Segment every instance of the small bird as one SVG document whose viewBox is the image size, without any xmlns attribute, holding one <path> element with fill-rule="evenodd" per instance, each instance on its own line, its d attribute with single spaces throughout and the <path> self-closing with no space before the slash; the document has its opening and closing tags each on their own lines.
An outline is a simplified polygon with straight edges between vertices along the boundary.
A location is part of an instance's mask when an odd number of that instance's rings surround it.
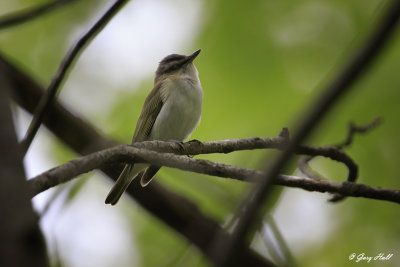
<svg viewBox="0 0 400 267">
<path fill-rule="evenodd" d="M 188 56 L 176 54 L 172 54 L 165 57 L 160 63 L 155 74 L 154 87 L 146 98 L 133 135 L 132 143 L 141 141 L 154 140 L 173 140 L 182 142 L 190 136 L 200 121 L 202 108 L 203 92 L 199 78 L 198 71 L 193 63 L 194 59 L 198 56 L 201 50 L 200 49 Z M 150 182 L 160 167 L 142 163 L 136 164 L 126 164 L 126 165 L 106 198 L 105 203 L 115 205 L 128 187 L 135 177 L 141 178 L 140 182 L 143 188 Z"/>
</svg>

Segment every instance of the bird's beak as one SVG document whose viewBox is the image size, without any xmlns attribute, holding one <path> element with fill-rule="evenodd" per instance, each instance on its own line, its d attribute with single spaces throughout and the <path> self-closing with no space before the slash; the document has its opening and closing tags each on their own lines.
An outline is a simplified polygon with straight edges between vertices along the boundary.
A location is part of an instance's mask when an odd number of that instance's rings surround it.
<svg viewBox="0 0 400 267">
<path fill-rule="evenodd" d="M 199 54 L 201 50 L 202 49 L 200 49 L 196 51 L 190 55 L 185 58 L 185 63 L 189 63 L 193 62 L 193 61 Z"/>
</svg>

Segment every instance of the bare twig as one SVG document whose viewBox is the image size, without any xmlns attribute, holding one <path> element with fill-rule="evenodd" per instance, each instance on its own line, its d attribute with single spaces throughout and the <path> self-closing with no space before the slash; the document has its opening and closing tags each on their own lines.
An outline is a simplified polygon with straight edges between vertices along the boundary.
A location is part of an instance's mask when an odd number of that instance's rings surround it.
<svg viewBox="0 0 400 267">
<path fill-rule="evenodd" d="M 337 76 L 323 92 L 323 93 L 305 114 L 301 114 L 302 122 L 286 150 L 271 164 L 261 185 L 254 188 L 250 193 L 238 210 L 237 215 L 240 219 L 237 227 L 232 236 L 232 239 L 223 240 L 216 236 L 216 243 L 214 247 L 219 258 L 218 265 L 223 266 L 228 266 L 236 260 L 235 254 L 243 248 L 249 231 L 252 225 L 258 224 L 261 218 L 260 210 L 266 200 L 271 187 L 282 168 L 286 165 L 296 147 L 303 142 L 339 98 L 344 95 L 355 82 L 368 68 L 379 53 L 393 32 L 400 16 L 400 1 L 392 1 L 392 2 L 381 22 L 362 48 L 356 52 L 354 56 Z"/>
<path fill-rule="evenodd" d="M 71 180 L 79 175 L 114 163 L 127 162 L 143 162 L 150 163 L 157 166 L 164 166 L 176 168 L 183 170 L 225 178 L 230 178 L 243 181 L 260 183 L 265 175 L 265 172 L 233 166 L 201 159 L 196 159 L 170 153 L 160 153 L 153 151 L 135 147 L 131 145 L 121 145 L 100 151 L 84 156 L 52 169 L 28 180 L 28 183 L 32 197 L 52 187 Z M 374 188 L 365 185 L 346 182 L 342 184 L 323 180 L 318 181 L 311 179 L 285 175 L 279 175 L 274 184 L 285 186 L 296 187 L 311 191 L 338 193 L 342 193 L 347 196 L 362 197 L 389 201 L 400 203 L 400 191 L 395 190 Z M 163 143 L 169 145 L 168 141 Z M 157 141 L 159 144 L 163 141 Z"/>
<path fill-rule="evenodd" d="M 43 118 L 51 103 L 55 97 L 60 86 L 69 69 L 82 51 L 89 43 L 105 26 L 113 17 L 129 0 L 117 0 L 95 24 L 85 33 L 69 51 L 62 61 L 45 94 L 38 105 L 27 132 L 22 143 L 23 152 L 26 153 L 42 122 Z"/>
<path fill-rule="evenodd" d="M 310 178 L 318 180 L 320 179 L 324 179 L 320 174 L 310 168 L 308 164 L 315 156 L 303 156 L 305 157 L 300 157 L 298 160 L 298 166 L 300 171 L 306 176 Z"/>
<path fill-rule="evenodd" d="M 375 128 L 381 124 L 382 120 L 380 117 L 374 119 L 374 120 L 367 124 L 362 126 L 358 126 L 353 123 L 355 122 L 350 122 L 348 128 L 348 133 L 345 141 L 333 146 L 339 149 L 342 149 L 352 144 L 352 142 L 353 138 L 356 133 L 366 133 Z"/>
<path fill-rule="evenodd" d="M 334 147 L 329 146 L 323 147 L 301 146 L 294 150 L 296 154 L 306 155 L 313 156 L 320 156 L 327 157 L 331 159 L 342 163 L 346 165 L 348 169 L 348 174 L 347 181 L 354 182 L 356 179 L 358 175 L 358 167 L 350 157 L 342 151 Z"/>
<path fill-rule="evenodd" d="M 30 9 L 19 11 L 9 14 L 0 17 L 0 29 L 10 27 L 30 21 L 38 17 L 54 10 L 66 4 L 72 3 L 77 0 L 55 0 L 57 1 L 52 1 Z"/>
<path fill-rule="evenodd" d="M 400 203 L 400 190 L 384 189 L 377 187 L 370 187 L 370 186 L 358 183 L 347 182 L 347 181 L 340 183 L 327 180 L 317 180 L 305 178 L 293 178 L 293 176 L 285 176 L 281 175 L 275 184 L 290 187 L 298 187 L 308 191 L 323 192 L 335 193 L 347 196 L 348 197 L 361 197 L 366 198 L 383 200 L 392 202 L 396 203 Z"/>
<path fill-rule="evenodd" d="M 347 136 L 345 140 L 341 143 L 333 146 L 335 148 L 341 150 L 346 147 L 352 144 L 353 137 L 357 133 L 364 133 L 368 132 L 378 126 L 381 122 L 381 118 L 377 118 L 369 123 L 363 126 L 357 126 L 352 122 L 349 123 L 349 128 Z M 323 179 L 321 176 L 310 169 L 308 163 L 316 156 L 309 156 L 305 157 L 301 157 L 298 162 L 299 170 L 308 177 L 315 179 Z M 335 195 L 332 199 L 328 200 L 331 202 L 337 202 L 345 198 L 339 195 Z M 352 182 L 356 181 L 352 176 L 348 175 L 347 181 Z"/>
</svg>

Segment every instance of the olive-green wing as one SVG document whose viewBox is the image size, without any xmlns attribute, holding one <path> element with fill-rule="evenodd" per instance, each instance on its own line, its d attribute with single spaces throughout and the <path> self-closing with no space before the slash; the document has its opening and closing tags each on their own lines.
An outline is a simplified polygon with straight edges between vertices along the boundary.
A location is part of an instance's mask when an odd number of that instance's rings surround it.
<svg viewBox="0 0 400 267">
<path fill-rule="evenodd" d="M 164 101 L 161 93 L 160 82 L 154 86 L 154 87 L 145 100 L 142 110 L 141 114 L 137 122 L 132 142 L 142 141 L 146 140 L 149 135 L 157 117 L 164 103 Z"/>
</svg>

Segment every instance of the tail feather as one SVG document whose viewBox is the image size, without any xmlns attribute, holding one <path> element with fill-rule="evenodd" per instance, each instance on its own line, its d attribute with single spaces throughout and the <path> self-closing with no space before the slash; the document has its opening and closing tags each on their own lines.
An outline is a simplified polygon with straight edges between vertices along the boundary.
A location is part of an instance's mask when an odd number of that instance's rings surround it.
<svg viewBox="0 0 400 267">
<path fill-rule="evenodd" d="M 141 181 L 140 182 L 142 187 L 144 187 L 148 185 L 154 177 L 154 176 L 158 171 L 161 167 L 157 166 L 154 166 L 152 165 L 146 169 L 144 173 L 141 177 Z"/>
<path fill-rule="evenodd" d="M 127 164 L 124 168 L 113 187 L 112 188 L 106 198 L 105 203 L 107 204 L 116 205 L 122 195 L 128 187 L 132 181 L 143 168 L 142 164 L 138 164 L 134 166 L 133 164 Z"/>
</svg>

